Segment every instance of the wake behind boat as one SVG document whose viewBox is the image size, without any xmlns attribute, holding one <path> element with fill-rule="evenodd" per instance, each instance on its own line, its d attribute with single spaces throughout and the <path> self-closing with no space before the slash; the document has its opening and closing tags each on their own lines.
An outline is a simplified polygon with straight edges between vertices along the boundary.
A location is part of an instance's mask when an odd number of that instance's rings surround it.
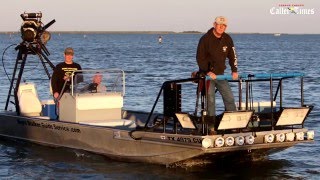
<svg viewBox="0 0 320 180">
<path fill-rule="evenodd" d="M 216 117 L 214 124 L 216 131 L 210 133 L 208 127 L 212 120 L 207 116 L 206 93 L 205 89 L 208 77 L 197 77 L 163 82 L 152 108 L 139 111 L 132 111 L 124 109 L 123 104 L 125 96 L 125 72 L 119 69 L 83 70 L 72 73 L 70 91 L 65 93 L 57 104 L 52 99 L 40 101 L 36 87 L 41 85 L 32 82 L 22 83 L 21 80 L 28 55 L 38 55 L 50 80 L 50 75 L 46 68 L 46 64 L 51 68 L 55 68 L 46 55 L 47 50 L 40 39 L 44 33 L 45 28 L 35 28 L 33 23 L 29 24 L 25 23 L 26 32 L 33 28 L 37 33 L 35 39 L 25 34 L 23 41 L 17 48 L 18 54 L 11 78 L 10 86 L 4 111 L 0 115 L 0 137 L 22 140 L 49 146 L 73 148 L 100 154 L 119 160 L 170 165 L 199 160 L 212 162 L 216 158 L 236 155 L 240 157 L 262 157 L 285 149 L 304 142 L 312 142 L 314 138 L 314 131 L 304 128 L 304 123 L 313 107 L 304 103 L 303 73 L 242 74 L 240 75 L 238 80 L 231 80 L 231 76 L 218 76 L 217 79 L 226 79 L 238 85 L 238 111 L 231 112 L 225 111 Z M 196 100 L 193 106 L 195 111 L 185 111 L 184 104 L 185 96 L 192 93 L 196 94 Z M 296 94 L 287 83 L 289 83 L 300 81 L 300 89 Z M 290 92 L 290 96 L 298 101 L 291 104 L 286 103 L 285 92 Z M 26 21 L 30 18 L 40 18 L 38 14 L 23 15 Z M 100 84 L 94 83 L 93 79 L 97 76 L 103 80 Z M 264 100 L 258 100 L 254 98 L 258 94 L 264 94 Z M 162 106 L 163 112 L 156 112 L 156 105 Z M 12 104 L 15 110 L 9 111 Z M 190 100 L 187 104 L 193 104 Z"/>
</svg>

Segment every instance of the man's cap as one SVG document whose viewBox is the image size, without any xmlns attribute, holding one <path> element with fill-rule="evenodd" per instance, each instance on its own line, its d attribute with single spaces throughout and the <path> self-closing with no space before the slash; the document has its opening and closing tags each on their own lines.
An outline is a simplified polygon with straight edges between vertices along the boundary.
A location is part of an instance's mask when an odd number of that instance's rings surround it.
<svg viewBox="0 0 320 180">
<path fill-rule="evenodd" d="M 227 24 L 227 18 L 226 18 L 223 16 L 219 16 L 215 18 L 215 23 L 220 24 L 228 25 Z"/>
<path fill-rule="evenodd" d="M 73 48 L 69 47 L 67 47 L 64 52 L 65 55 L 74 55 L 74 52 Z"/>
</svg>

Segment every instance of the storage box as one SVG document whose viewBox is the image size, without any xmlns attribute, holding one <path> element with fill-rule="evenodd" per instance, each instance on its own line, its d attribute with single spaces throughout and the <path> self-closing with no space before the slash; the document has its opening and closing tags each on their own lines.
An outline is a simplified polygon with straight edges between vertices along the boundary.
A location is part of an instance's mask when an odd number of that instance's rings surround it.
<svg viewBox="0 0 320 180">
<path fill-rule="evenodd" d="M 51 120 L 57 120 L 56 107 L 56 106 L 53 100 L 44 100 L 46 101 L 42 101 L 42 116 L 46 116 L 50 117 Z"/>
<path fill-rule="evenodd" d="M 270 101 L 264 101 L 260 102 L 253 102 L 251 109 L 255 110 L 255 112 L 264 113 L 270 113 L 271 111 L 271 105 Z M 246 105 L 243 101 L 241 104 L 241 109 L 239 110 L 245 110 L 246 106 Z M 276 111 L 276 103 L 277 102 L 273 101 L 273 111 Z M 239 103 L 237 102 L 236 101 L 236 106 L 239 107 Z M 250 109 L 250 104 L 248 104 L 248 108 Z"/>
</svg>

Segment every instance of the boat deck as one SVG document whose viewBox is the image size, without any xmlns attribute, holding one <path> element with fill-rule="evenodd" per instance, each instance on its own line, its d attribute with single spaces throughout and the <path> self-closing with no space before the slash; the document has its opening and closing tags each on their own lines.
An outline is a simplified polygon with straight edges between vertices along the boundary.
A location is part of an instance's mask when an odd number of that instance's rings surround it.
<svg viewBox="0 0 320 180">
<path fill-rule="evenodd" d="M 79 122 L 79 124 L 95 126 L 110 127 L 125 130 L 135 130 L 137 126 L 135 122 L 136 121 L 124 119 L 120 119 L 118 120 L 110 120 L 106 121 L 86 122 Z"/>
</svg>

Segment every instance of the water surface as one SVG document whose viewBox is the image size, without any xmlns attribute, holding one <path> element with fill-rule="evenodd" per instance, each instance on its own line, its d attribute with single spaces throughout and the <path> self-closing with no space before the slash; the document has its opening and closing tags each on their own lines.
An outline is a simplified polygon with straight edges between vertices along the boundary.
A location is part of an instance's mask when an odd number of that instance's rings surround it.
<svg viewBox="0 0 320 180">
<path fill-rule="evenodd" d="M 114 161 L 102 156 L 80 151 L 61 148 L 53 148 L 40 146 L 35 144 L 4 140 L 0 140 L 0 178 L 10 179 L 31 178 L 59 179 L 82 178 L 100 179 L 105 178 L 128 179 L 149 179 L 153 178 L 166 179 L 209 179 L 216 178 L 220 179 L 241 177 L 247 179 L 262 179 L 266 178 L 275 179 L 318 179 L 320 174 L 320 163 L 319 158 L 320 145 L 318 136 L 320 132 L 319 117 L 320 95 L 319 91 L 320 77 L 319 53 L 320 45 L 320 35 L 283 35 L 276 37 L 272 35 L 259 35 L 255 34 L 237 35 L 232 35 L 237 49 L 240 73 L 302 72 L 306 74 L 304 81 L 305 104 L 310 104 L 316 106 L 305 123 L 307 128 L 315 129 L 316 139 L 314 143 L 301 144 L 258 161 L 248 162 L 228 162 L 220 161 L 204 167 L 172 168 L 141 163 L 131 163 Z M 125 108 L 132 110 L 150 111 L 163 81 L 190 77 L 191 72 L 197 70 L 195 55 L 200 34 L 174 34 L 162 35 L 163 44 L 158 44 L 158 34 L 88 34 L 84 37 L 80 34 L 54 34 L 47 46 L 51 54 L 49 58 L 55 65 L 63 60 L 63 49 L 68 46 L 75 48 L 75 61 L 81 64 L 83 69 L 96 68 L 119 68 L 124 70 L 126 74 L 126 85 Z M 37 57 L 31 55 L 27 58 L 28 64 L 25 70 L 24 79 L 37 78 L 45 79 L 45 73 Z M 286 81 L 284 88 L 288 90 L 284 95 L 289 104 L 296 104 L 300 81 Z M 17 53 L 12 45 L 4 54 L 3 62 L 7 71 L 11 73 Z M 0 104 L 3 108 L 7 96 L 8 80 L 2 67 L 0 74 Z M 17 34 L 12 36 L 0 34 L 0 49 L 3 50 L 10 45 L 20 43 L 21 39 Z M 50 99 L 48 80 L 35 80 L 41 99 Z M 189 92 L 183 102 L 186 107 L 186 111 L 194 111 L 195 93 Z M 255 95 L 263 100 L 268 97 L 264 91 Z M 237 92 L 236 85 L 232 85 L 233 91 Z M 192 89 L 196 85 L 190 84 L 188 88 Z M 162 110 L 160 105 L 156 111 Z M 230 67 L 225 72 L 230 73 Z"/>
</svg>

